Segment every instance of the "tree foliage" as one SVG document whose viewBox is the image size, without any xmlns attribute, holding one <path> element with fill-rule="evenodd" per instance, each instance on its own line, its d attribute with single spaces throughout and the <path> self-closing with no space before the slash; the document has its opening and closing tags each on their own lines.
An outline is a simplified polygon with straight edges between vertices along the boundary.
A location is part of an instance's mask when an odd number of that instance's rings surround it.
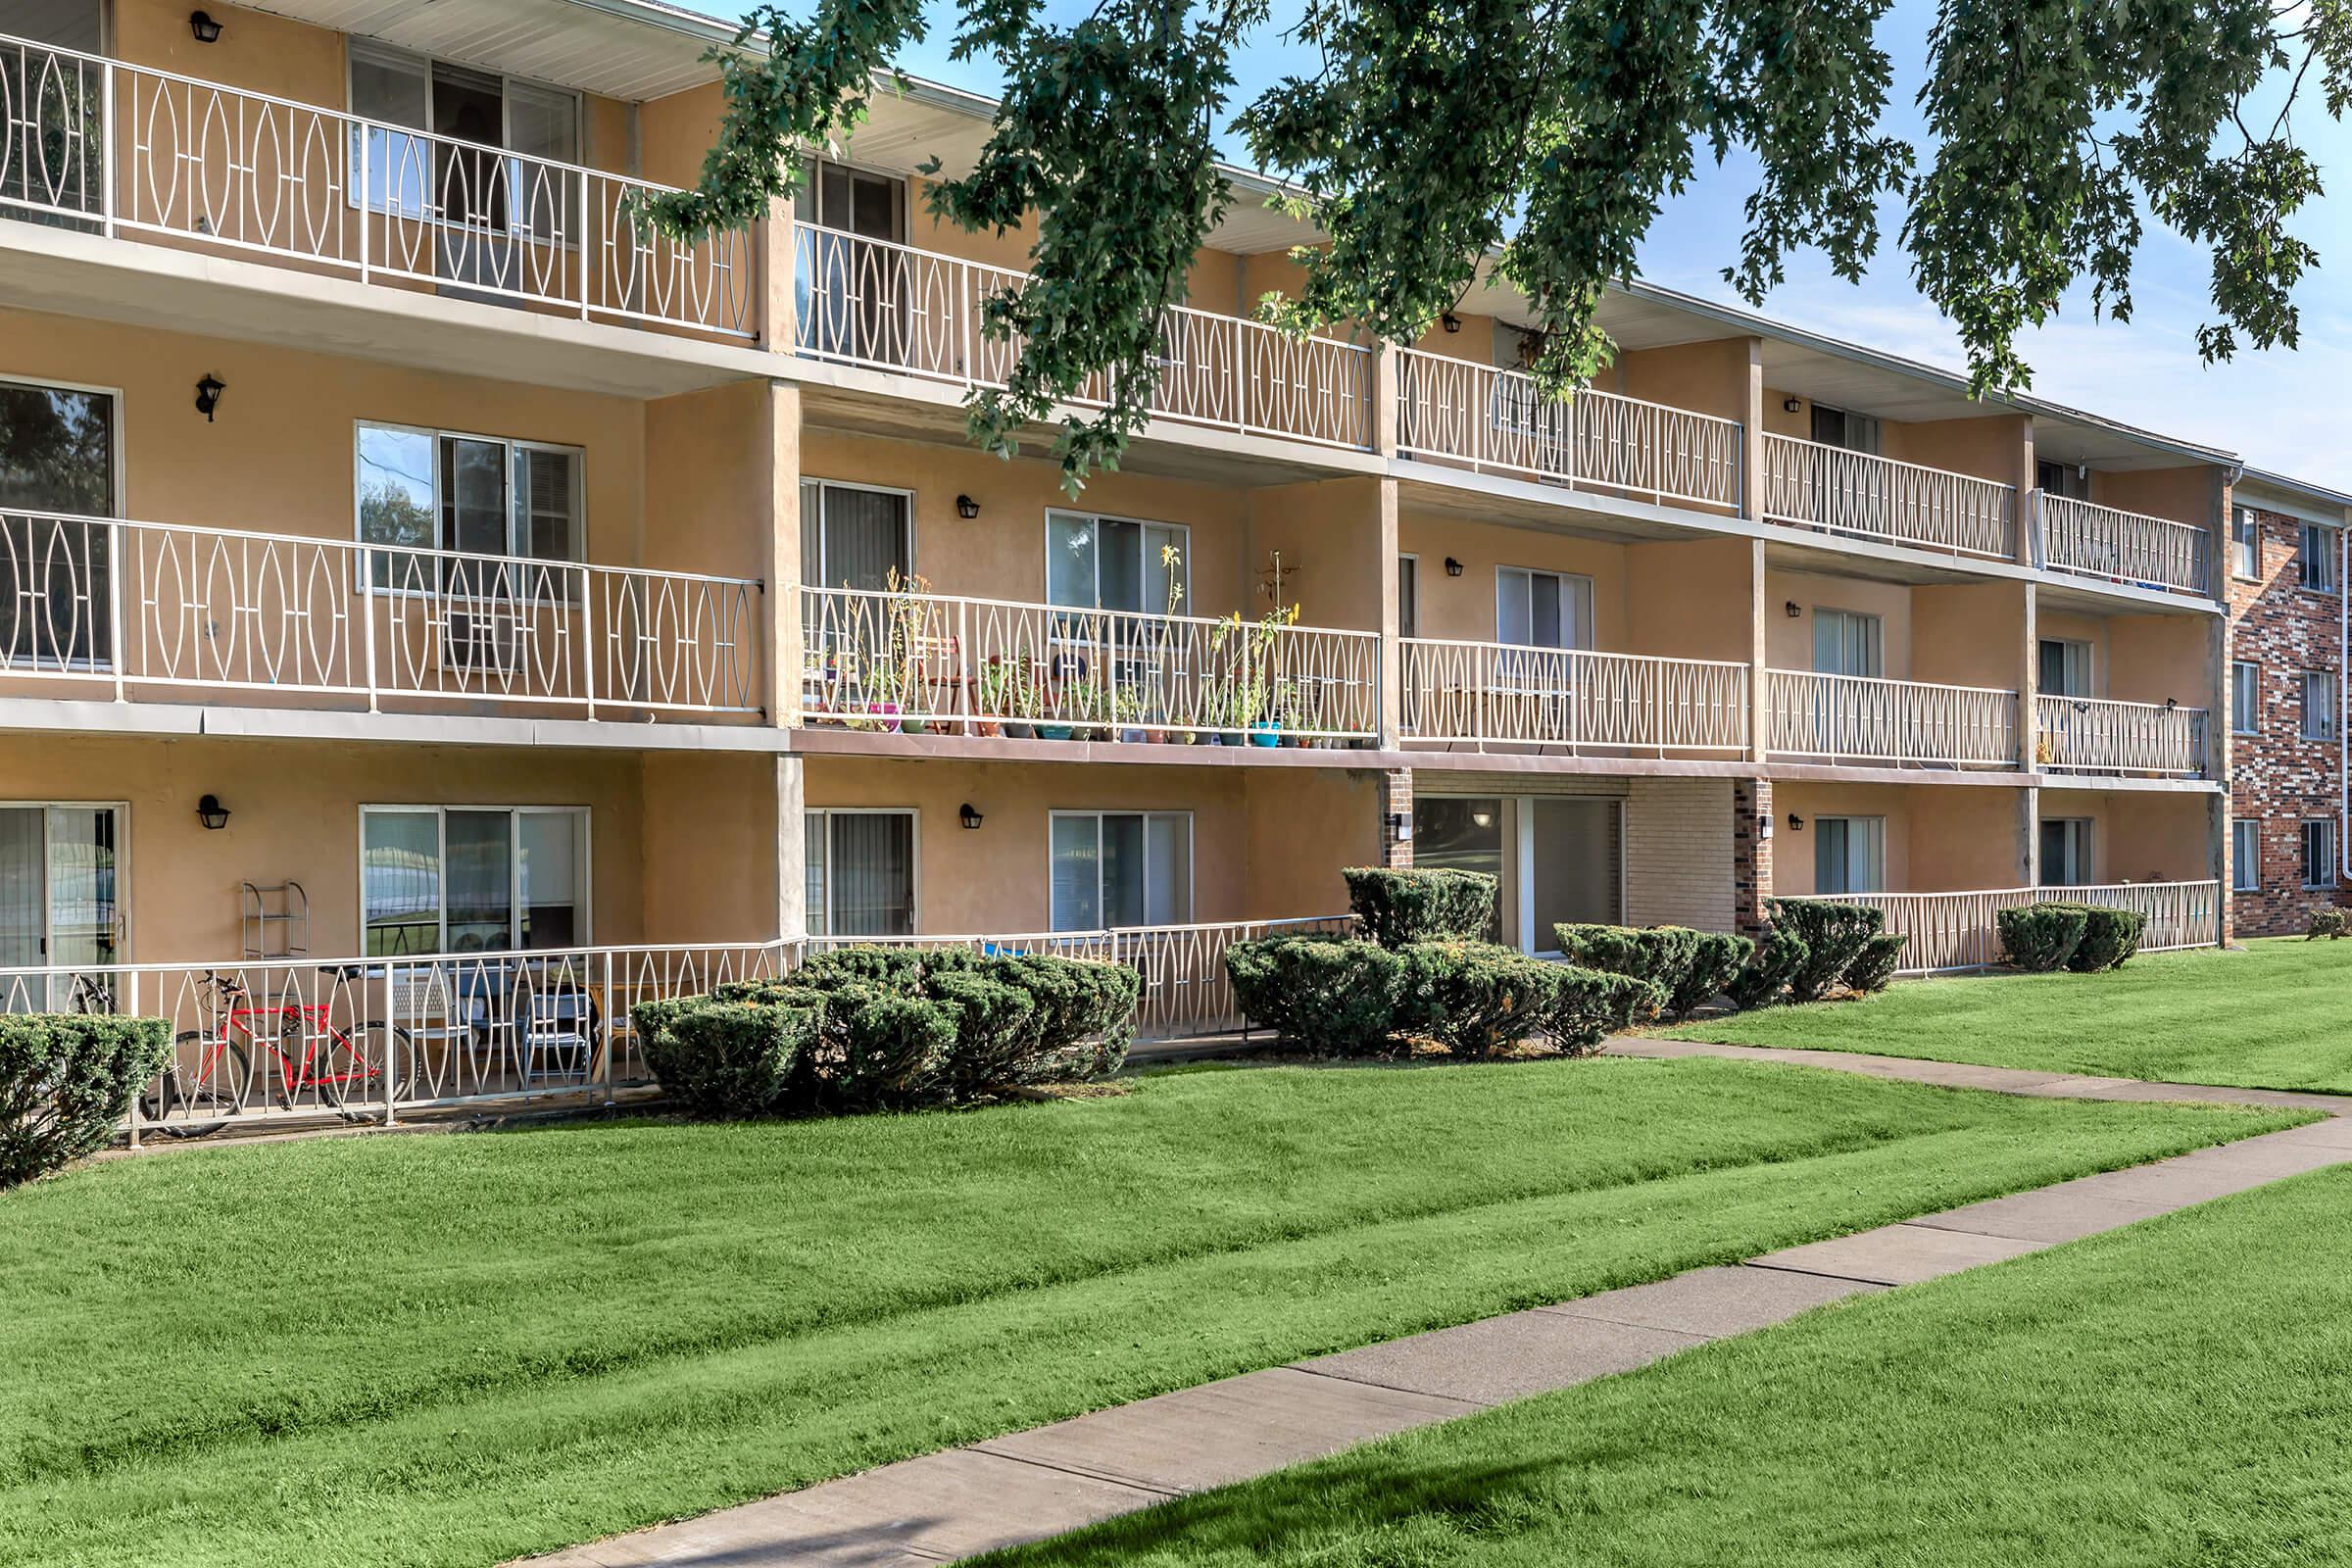
<svg viewBox="0 0 2352 1568">
<path fill-rule="evenodd" d="M 1256 162 L 1291 182 L 1284 203 L 1329 239 L 1299 253 L 1303 285 L 1262 309 L 1293 331 L 1348 330 L 1406 343 L 1472 292 L 1488 264 L 1532 302 L 1535 376 L 1555 393 L 1589 378 L 1614 352 L 1595 317 L 1607 286 L 1633 276 L 1638 248 L 1664 202 L 1685 190 L 1699 156 L 1747 159 L 1758 172 L 1727 280 L 1759 305 L 1798 246 L 1817 247 L 1840 275 L 1858 279 L 1876 257 L 1883 206 L 1895 205 L 1914 282 L 1958 327 L 1979 395 L 2031 384 L 2016 342 L 2084 281 L 2099 312 L 2129 318 L 2133 263 L 2150 218 L 2211 253 L 2213 318 L 2199 329 L 2207 358 L 2297 341 L 2293 288 L 2318 258 L 2291 226 L 2321 178 L 2293 124 L 2308 88 L 2337 117 L 2352 100 L 2352 0 L 1943 0 L 1928 40 L 1920 147 L 1886 129 L 1891 63 L 1878 36 L 1887 0 L 1314 0 L 1291 26 L 1321 66 L 1233 106 L 1231 59 L 1269 20 L 1263 0 L 1104 0 L 1064 24 L 1034 0 L 960 0 L 955 57 L 994 59 L 1007 85 L 975 167 L 930 186 L 929 210 L 964 227 L 1031 237 L 1030 280 L 987 303 L 985 328 L 1022 345 L 1010 384 L 972 395 L 972 436 L 1001 454 L 1082 390 L 1103 406 L 1063 421 L 1057 450 L 1073 489 L 1143 425 L 1161 373 L 1162 310 L 1183 302 L 1192 257 L 1236 195 L 1214 158 L 1214 132 L 1228 116 Z M 722 59 L 728 111 L 698 188 L 648 203 L 655 224 L 688 237 L 758 216 L 800 181 L 803 149 L 841 147 L 900 51 L 925 34 L 915 0 L 819 0 L 806 23 L 760 5 Z"/>
</svg>

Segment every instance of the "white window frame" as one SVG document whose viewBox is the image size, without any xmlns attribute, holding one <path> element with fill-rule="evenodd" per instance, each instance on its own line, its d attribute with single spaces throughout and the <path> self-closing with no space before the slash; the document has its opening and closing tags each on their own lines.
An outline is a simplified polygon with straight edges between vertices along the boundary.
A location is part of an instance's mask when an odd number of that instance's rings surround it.
<svg viewBox="0 0 2352 1568">
<path fill-rule="evenodd" d="M 805 154 L 800 159 L 805 179 L 793 202 L 795 220 L 815 226 L 831 233 L 848 234 L 873 244 L 906 245 L 911 241 L 913 212 L 911 182 L 906 173 L 851 160 Z M 821 216 L 802 217 L 802 207 L 805 202 L 811 210 L 820 203 L 819 172 L 825 167 L 837 168 L 853 175 L 884 181 L 894 188 L 894 226 L 899 237 L 883 240 L 854 235 L 854 230 L 825 223 Z"/>
<path fill-rule="evenodd" d="M 2231 734 L 2254 735 L 2260 733 L 2261 713 L 2261 686 L 2262 666 L 2257 661 L 2231 661 Z M 2245 712 L 2240 715 L 2241 696 Z"/>
<path fill-rule="evenodd" d="M 2341 550 L 2341 529 L 2303 518 L 2299 524 L 2298 547 L 2298 582 L 2305 591 L 2333 596 L 2340 590 L 2339 562 Z"/>
<path fill-rule="evenodd" d="M 2073 827 L 2075 843 L 2076 874 L 2070 874 L 2062 881 L 2053 879 L 2045 856 L 2037 881 L 2043 886 L 2080 887 L 2096 885 L 2096 819 L 2086 816 L 2066 815 L 2039 818 L 2036 831 L 2055 825 Z M 2036 852 L 2039 857 L 2042 849 L 2037 842 Z"/>
<path fill-rule="evenodd" d="M 799 482 L 803 490 L 814 488 L 819 508 L 824 506 L 823 494 L 827 489 L 856 491 L 901 497 L 905 503 L 905 554 L 909 577 L 919 570 L 917 549 L 920 530 L 917 524 L 917 492 L 914 488 L 889 486 L 804 473 Z M 811 563 L 804 559 L 800 566 L 802 582 L 821 589 L 829 586 L 829 578 L 820 572 L 811 574 Z M 824 548 L 824 533 L 821 514 L 813 531 L 821 554 Z M 804 538 L 810 532 L 805 517 L 801 522 Z"/>
<path fill-rule="evenodd" d="M 2299 822 L 2299 852 L 2304 864 L 2302 870 L 2302 887 L 2311 890 L 2333 888 L 2338 884 L 2337 859 L 2339 849 L 2336 841 L 2337 825 L 2334 817 L 2306 817 Z M 2325 853 L 2319 858 L 2324 873 L 2323 880 L 2312 880 L 2308 874 L 2312 860 L 2311 844 L 2314 829 L 2319 829 L 2320 843 Z"/>
<path fill-rule="evenodd" d="M 426 438 L 430 454 L 435 543 L 427 548 L 432 555 L 474 560 L 516 560 L 549 566 L 583 566 L 588 564 L 587 455 L 585 447 L 530 439 L 500 436 L 392 421 L 361 418 L 355 420 L 352 447 L 353 536 L 360 560 L 357 578 L 366 582 L 368 552 L 377 550 L 407 553 L 415 547 L 395 546 L 368 540 L 361 531 L 366 483 L 360 446 L 366 432 L 375 430 Z M 441 540 L 443 494 L 442 446 L 447 439 L 501 446 L 508 486 L 505 556 L 489 556 L 453 549 Z M 573 522 L 572 555 L 563 559 L 528 556 L 516 549 L 520 518 L 512 481 L 516 454 L 535 451 L 563 453 L 571 459 Z M 372 592 L 389 597 L 453 597 L 444 593 L 377 586 Z"/>
<path fill-rule="evenodd" d="M 1041 563 L 1044 572 L 1041 599 L 1051 609 L 1110 613 L 1137 613 L 1155 616 L 1165 614 L 1165 605 L 1142 606 L 1132 612 L 1102 605 L 1100 523 L 1109 522 L 1174 531 L 1180 538 L 1184 596 L 1176 612 L 1180 617 L 1199 614 L 1195 602 L 1193 531 L 1190 524 L 1067 507 L 1048 507 L 1043 526 Z M 1097 524 L 1094 596 L 1094 605 L 1065 605 L 1053 601 L 1054 525 L 1056 518 L 1086 520 Z M 1139 566 L 1149 567 L 1150 562 L 1139 559 Z M 1145 549 L 1139 534 L 1139 550 Z"/>
<path fill-rule="evenodd" d="M 2306 670 L 2301 673 L 2301 738 L 2311 741 L 2335 741 L 2340 734 L 2342 698 L 2341 685 L 2334 670 Z M 2314 700 L 2315 684 L 2325 689 L 2319 701 Z"/>
<path fill-rule="evenodd" d="M 1819 625 L 1823 616 L 1833 616 L 1866 625 L 1869 629 L 1868 646 L 1874 670 L 1869 675 L 1856 675 L 1841 671 L 1812 671 L 1843 679 L 1881 679 L 1886 666 L 1886 655 L 1885 617 L 1878 612 L 1849 610 L 1838 607 L 1815 605 L 1809 609 L 1809 633 L 1811 640 L 1805 655 L 1808 666 L 1815 662 L 1819 646 Z"/>
<path fill-rule="evenodd" d="M 430 123 L 433 117 L 432 72 L 438 65 L 483 76 L 498 76 L 500 83 L 500 146 L 486 149 L 507 160 L 528 160 L 572 170 L 586 169 L 587 121 L 585 95 L 577 89 L 542 79 L 494 71 L 445 57 L 428 55 L 370 39 L 345 35 L 345 113 L 360 122 L 361 160 L 366 159 L 365 127 L 386 129 L 474 148 L 483 144 L 466 142 Z M 428 124 L 421 129 L 366 119 L 357 113 L 353 67 L 367 58 L 385 65 L 421 68 L 425 78 L 424 110 Z M 567 100 L 571 107 L 573 159 L 567 163 L 512 151 L 512 89 L 517 86 Z M 399 221 L 425 222 L 422 213 L 394 212 L 382 195 L 368 204 L 371 213 L 388 213 Z M 514 194 L 510 187 L 505 232 L 513 236 L 529 232 L 525 226 L 515 223 Z M 347 179 L 346 205 L 356 210 L 368 196 L 357 180 Z M 566 234 L 562 250 L 578 253 L 582 235 Z M 441 218 L 433 220 L 439 226 L 470 227 Z M 577 221 L 586 222 L 584 209 Z"/>
<path fill-rule="evenodd" d="M 1875 832 L 1877 843 L 1877 879 L 1882 885 L 1886 878 L 1886 816 L 1882 813 L 1835 813 L 1813 817 L 1812 824 L 1815 834 L 1815 863 L 1817 884 L 1821 837 L 1826 831 L 1827 824 L 1834 821 L 1847 824 L 1848 863 L 1850 867 L 1854 824 L 1876 824 L 1868 832 Z M 1864 894 L 1887 892 L 1884 885 L 1872 888 L 1814 889 L 1815 895 L 1855 893 Z"/>
<path fill-rule="evenodd" d="M 1559 651 L 1580 652 L 1592 650 L 1595 629 L 1592 622 L 1597 618 L 1593 578 L 1590 574 L 1505 564 L 1495 567 L 1494 610 L 1495 642 L 1506 647 L 1555 648 Z M 1572 604 L 1571 585 L 1581 585 L 1581 597 L 1573 602 L 1581 605 L 1585 612 L 1576 629 L 1579 639 L 1560 646 L 1516 641 L 1508 635 L 1503 622 L 1503 579 L 1515 574 L 1528 578 L 1528 602 L 1531 617 L 1528 635 L 1532 638 L 1533 588 L 1536 577 L 1550 577 L 1558 582 L 1564 623 Z"/>
<path fill-rule="evenodd" d="M 2038 682 L 2041 646 L 2055 645 L 2067 652 L 2061 656 L 2063 663 L 2074 650 L 2080 650 L 2084 689 L 2079 692 L 2045 694 L 2086 700 L 2093 698 L 2097 690 L 2096 644 L 2087 639 L 2061 637 L 2036 637 L 2035 673 Z"/>
<path fill-rule="evenodd" d="M 1180 818 L 1184 821 L 1188 847 L 1185 902 L 1194 918 L 1190 923 L 1199 923 L 1198 885 L 1199 849 L 1196 814 L 1192 809 L 1136 809 L 1106 808 L 1054 808 L 1050 810 L 1046 848 L 1046 864 L 1049 905 L 1047 928 L 1059 934 L 1052 906 L 1054 875 L 1054 823 L 1063 819 L 1089 819 L 1096 822 L 1097 910 L 1107 914 L 1106 889 L 1102 881 L 1104 858 L 1102 852 L 1102 819 L 1112 816 L 1137 817 L 1149 820 L 1154 818 Z M 1149 907 L 1152 898 L 1149 835 L 1147 830 L 1145 905 Z M 1102 927 L 1093 929 L 1152 929 L 1148 927 Z"/>
<path fill-rule="evenodd" d="M 826 855 L 820 873 L 824 902 L 822 932 L 808 929 L 808 909 L 803 910 L 803 926 L 808 935 L 828 940 L 856 941 L 864 939 L 838 936 L 831 900 L 836 887 L 832 864 L 833 851 L 829 827 L 831 817 L 857 815 L 904 816 L 909 821 L 909 894 L 908 934 L 922 934 L 922 812 L 914 807 L 878 806 L 874 807 L 816 807 L 804 808 L 804 854 L 808 820 L 816 819 L 827 823 L 821 837 Z M 804 891 L 806 886 L 806 870 L 804 866 Z"/>
<path fill-rule="evenodd" d="M 111 510 L 105 514 L 112 518 L 125 518 L 126 461 L 123 421 L 124 396 L 121 387 L 80 383 L 52 377 L 16 374 L 0 371 L 0 386 L 43 392 L 55 391 L 107 399 L 110 406 L 109 496 Z M 93 658 L 65 660 L 62 667 L 76 673 L 112 669 L 112 662 Z M 119 647 L 124 631 L 119 616 L 111 631 Z M 119 573 L 124 564 L 109 557 L 109 571 Z"/>
<path fill-rule="evenodd" d="M 2254 509 L 2247 507 L 2233 508 L 2230 547 L 2232 575 L 2241 580 L 2258 580 L 2260 573 L 2260 527 Z"/>
<path fill-rule="evenodd" d="M 572 948 L 593 947 L 595 834 L 593 808 L 586 805 L 433 804 L 364 803 L 361 807 L 357 837 L 358 864 L 359 945 L 364 954 L 368 941 L 367 818 L 374 814 L 433 814 L 436 818 L 435 852 L 439 886 L 436 943 L 432 955 L 389 956 L 383 961 L 404 961 L 412 956 L 432 956 L 448 953 L 448 876 L 447 816 L 452 812 L 508 813 L 512 818 L 527 815 L 577 815 L 580 819 L 579 941 Z M 507 947 L 489 951 L 496 953 L 514 953 L 521 913 L 521 834 L 511 826 L 509 853 L 510 932 Z M 533 951 L 573 951 L 569 948 Z"/>
<path fill-rule="evenodd" d="M 2260 818 L 2238 817 L 2231 821 L 2231 892 L 2259 892 L 2261 888 L 2261 822 Z M 2244 837 L 2252 840 L 2252 854 L 2244 853 L 2246 846 L 2240 842 Z"/>
<path fill-rule="evenodd" d="M 115 888 L 114 941 L 117 964 L 131 962 L 130 939 L 131 913 L 134 902 L 130 896 L 130 804 L 127 800 L 0 799 L 0 809 L 42 810 L 106 810 L 115 818 Z M 42 843 L 42 904 L 41 963 L 35 967 L 61 967 L 54 963 L 56 937 L 53 901 L 49 895 L 52 872 L 45 822 Z"/>
</svg>

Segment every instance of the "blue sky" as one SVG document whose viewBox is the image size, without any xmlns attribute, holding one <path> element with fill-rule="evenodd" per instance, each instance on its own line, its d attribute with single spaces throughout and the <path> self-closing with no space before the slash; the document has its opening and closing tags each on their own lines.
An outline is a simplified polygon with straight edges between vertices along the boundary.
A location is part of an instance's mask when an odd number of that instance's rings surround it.
<svg viewBox="0 0 2352 1568">
<path fill-rule="evenodd" d="M 2036 395 L 2161 432 L 2236 451 L 2252 466 L 2352 490 L 2352 444 L 2342 437 L 2344 388 L 2352 384 L 2352 301 L 2328 285 L 2331 266 L 2352 267 L 2352 202 L 2328 196 L 2307 207 L 2298 229 L 2321 253 L 2321 270 L 2298 291 L 2304 326 L 2300 350 L 2249 353 L 2209 368 L 2199 359 L 2194 331 L 2209 316 L 2209 256 L 2151 221 L 2138 256 L 2135 318 L 2127 324 L 2093 318 L 2085 296 L 2024 344 Z M 1887 213 L 1879 261 L 1858 287 L 1835 277 L 1817 253 L 1800 253 L 1788 259 L 1788 280 L 1763 306 L 1777 318 L 1921 360 L 1959 368 L 1963 360 L 1947 322 L 1912 288 L 1904 259 L 1893 245 L 1900 214 Z M 1692 187 L 1663 211 L 1642 251 L 1642 271 L 1652 281 L 1704 296 L 1735 300 L 1720 271 L 1736 258 L 1742 204 L 1753 183 L 1751 168 L 1706 166 Z M 1896 66 L 1890 120 L 1895 132 L 1917 138 L 1915 106 L 1935 6 L 1899 0 L 1881 23 L 1881 37 Z M 983 92 L 1000 85 L 990 67 L 948 59 L 954 9 L 932 4 L 933 37 L 903 62 L 915 74 Z M 2352 131 L 2326 119 L 2309 86 L 2297 127 L 2326 173 L 2352 190 Z M 1269 30 L 1241 62 L 1239 103 L 1289 71 L 1305 68 L 1305 56 Z"/>
</svg>

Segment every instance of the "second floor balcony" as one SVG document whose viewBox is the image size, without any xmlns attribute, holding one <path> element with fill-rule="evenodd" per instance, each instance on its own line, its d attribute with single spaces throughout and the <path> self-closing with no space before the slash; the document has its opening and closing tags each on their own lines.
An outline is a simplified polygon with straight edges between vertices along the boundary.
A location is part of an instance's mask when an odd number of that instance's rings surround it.
<svg viewBox="0 0 2352 1568">
<path fill-rule="evenodd" d="M 2033 494 L 2037 564 L 2054 571 L 2166 591 L 2201 595 L 2212 593 L 2210 534 L 2206 528 L 2036 490 Z"/>
<path fill-rule="evenodd" d="M 2017 515 L 2014 487 L 1979 477 L 1768 432 L 1764 437 L 1763 514 L 1766 520 L 1840 535 L 1986 560 L 2015 560 Z"/>
<path fill-rule="evenodd" d="M 1408 745 L 1540 750 L 1581 755 L 1723 758 L 1742 755 L 1748 743 L 1749 667 L 1742 663 L 1412 637 L 1401 641 L 1402 738 Z"/>
</svg>

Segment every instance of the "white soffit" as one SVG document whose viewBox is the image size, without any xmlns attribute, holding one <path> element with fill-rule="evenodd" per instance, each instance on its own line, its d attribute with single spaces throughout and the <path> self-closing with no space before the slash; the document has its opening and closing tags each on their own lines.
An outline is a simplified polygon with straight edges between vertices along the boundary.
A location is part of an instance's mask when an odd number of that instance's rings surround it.
<svg viewBox="0 0 2352 1568">
<path fill-rule="evenodd" d="M 655 100 L 716 79 L 717 69 L 701 58 L 711 43 L 732 37 L 733 25 L 660 7 L 595 3 L 591 0 L 239 0 L 255 9 L 444 59 L 627 101 Z"/>
</svg>

